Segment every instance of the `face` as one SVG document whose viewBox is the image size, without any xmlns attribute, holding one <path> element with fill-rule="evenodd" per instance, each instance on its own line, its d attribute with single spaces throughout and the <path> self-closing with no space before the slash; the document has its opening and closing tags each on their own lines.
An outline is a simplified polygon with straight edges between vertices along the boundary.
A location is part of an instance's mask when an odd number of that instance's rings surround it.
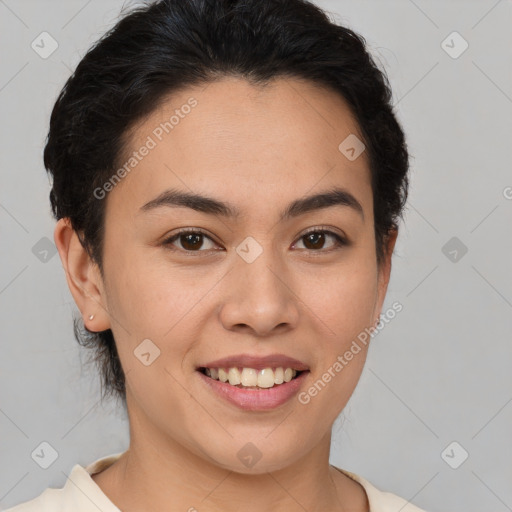
<svg viewBox="0 0 512 512">
<path fill-rule="evenodd" d="M 121 181 L 110 189 L 106 201 L 104 281 L 99 282 L 99 305 L 91 303 L 98 317 L 91 330 L 112 329 L 126 378 L 127 396 L 132 433 L 163 449 L 175 446 L 218 466 L 243 473 L 272 471 L 293 464 L 328 437 L 331 426 L 351 396 L 364 366 L 368 345 L 358 341 L 359 352 L 352 344 L 365 329 L 373 326 L 381 311 L 389 275 L 389 263 L 377 268 L 370 175 L 366 152 L 354 159 L 352 153 L 340 151 L 339 146 L 351 133 L 361 139 L 360 131 L 344 101 L 334 93 L 303 81 L 279 79 L 262 89 L 234 77 L 176 93 L 130 133 Z M 181 199 L 179 193 L 207 197 L 213 201 Z M 253 467 L 246 456 L 262 457 Z M 229 378 L 227 384 L 217 379 L 226 377 L 218 368 L 224 368 Z M 320 194 L 315 202 L 306 199 Z"/>
</svg>

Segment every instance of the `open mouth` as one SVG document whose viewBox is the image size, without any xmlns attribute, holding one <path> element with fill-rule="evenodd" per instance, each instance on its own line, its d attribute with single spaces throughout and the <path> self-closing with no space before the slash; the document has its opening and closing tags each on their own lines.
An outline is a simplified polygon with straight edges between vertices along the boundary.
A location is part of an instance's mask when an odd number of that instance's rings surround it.
<svg viewBox="0 0 512 512">
<path fill-rule="evenodd" d="M 290 382 L 306 371 L 301 371 L 287 367 L 266 368 L 259 370 L 252 368 L 240 368 L 236 367 L 226 368 L 211 368 L 201 367 L 197 370 L 210 378 L 225 383 L 237 388 L 260 390 L 273 388 Z"/>
</svg>

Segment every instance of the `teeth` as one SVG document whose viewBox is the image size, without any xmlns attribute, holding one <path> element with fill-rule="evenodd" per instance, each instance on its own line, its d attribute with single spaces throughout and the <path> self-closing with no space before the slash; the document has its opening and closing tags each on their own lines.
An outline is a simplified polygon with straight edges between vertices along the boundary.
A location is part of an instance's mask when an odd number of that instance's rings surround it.
<svg viewBox="0 0 512 512">
<path fill-rule="evenodd" d="M 265 388 L 269 388 L 274 386 L 274 373 L 272 369 L 270 368 L 266 368 L 258 372 L 258 379 L 257 383 L 258 387 Z"/>
<path fill-rule="evenodd" d="M 219 368 L 218 371 L 218 379 L 222 382 L 227 382 L 228 380 L 228 374 L 223 368 Z M 206 370 L 208 370 L 207 368 Z"/>
<path fill-rule="evenodd" d="M 260 388 L 267 389 L 277 385 L 289 382 L 297 375 L 296 369 L 279 367 L 274 369 L 269 367 L 258 371 L 252 368 L 242 368 L 232 367 L 230 368 L 205 368 L 204 373 L 211 378 L 234 386 L 241 387 Z"/>
<path fill-rule="evenodd" d="M 253 386 L 257 386 L 258 384 L 258 373 L 255 369 L 249 368 L 243 368 L 241 375 L 241 384 L 246 387 Z"/>
<path fill-rule="evenodd" d="M 232 385 L 237 385 L 241 383 L 240 376 L 241 378 L 240 371 L 236 368 L 230 368 L 228 372 L 229 382 Z"/>
</svg>

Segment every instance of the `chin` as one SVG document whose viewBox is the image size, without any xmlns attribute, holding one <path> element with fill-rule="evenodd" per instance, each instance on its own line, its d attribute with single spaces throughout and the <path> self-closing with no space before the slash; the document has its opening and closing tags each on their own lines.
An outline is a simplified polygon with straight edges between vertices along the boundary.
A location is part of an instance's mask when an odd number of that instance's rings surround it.
<svg viewBox="0 0 512 512">
<path fill-rule="evenodd" d="M 202 452 L 207 455 L 209 461 L 217 466 L 235 473 L 249 475 L 259 475 L 282 470 L 294 464 L 302 457 L 313 448 L 313 442 L 310 447 L 291 433 L 278 436 L 271 440 L 264 437 L 260 432 L 254 436 L 238 436 L 225 442 L 216 449 L 207 448 Z"/>
</svg>

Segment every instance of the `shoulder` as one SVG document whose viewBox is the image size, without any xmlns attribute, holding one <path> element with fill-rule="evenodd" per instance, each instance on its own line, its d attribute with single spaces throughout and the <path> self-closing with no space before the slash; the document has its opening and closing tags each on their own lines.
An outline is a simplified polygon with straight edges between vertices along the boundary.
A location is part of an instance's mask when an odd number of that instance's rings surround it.
<svg viewBox="0 0 512 512">
<path fill-rule="evenodd" d="M 91 477 L 91 475 L 111 465 L 122 454 L 113 454 L 95 461 L 84 468 L 80 464 L 75 464 L 62 488 L 47 488 L 38 496 L 6 510 L 3 512 L 88 512 L 92 510 L 106 512 L 120 512 L 101 490 Z"/>
<path fill-rule="evenodd" d="M 4 511 L 5 512 L 59 512 L 64 511 L 65 498 L 63 495 L 63 489 L 47 488 L 38 496 L 30 500 L 17 505 Z"/>
<path fill-rule="evenodd" d="M 336 468 L 344 474 L 361 485 L 364 489 L 367 495 L 371 512 L 426 512 L 426 511 L 417 507 L 410 502 L 392 493 L 381 491 L 364 478 L 358 475 L 342 469 Z"/>
</svg>

